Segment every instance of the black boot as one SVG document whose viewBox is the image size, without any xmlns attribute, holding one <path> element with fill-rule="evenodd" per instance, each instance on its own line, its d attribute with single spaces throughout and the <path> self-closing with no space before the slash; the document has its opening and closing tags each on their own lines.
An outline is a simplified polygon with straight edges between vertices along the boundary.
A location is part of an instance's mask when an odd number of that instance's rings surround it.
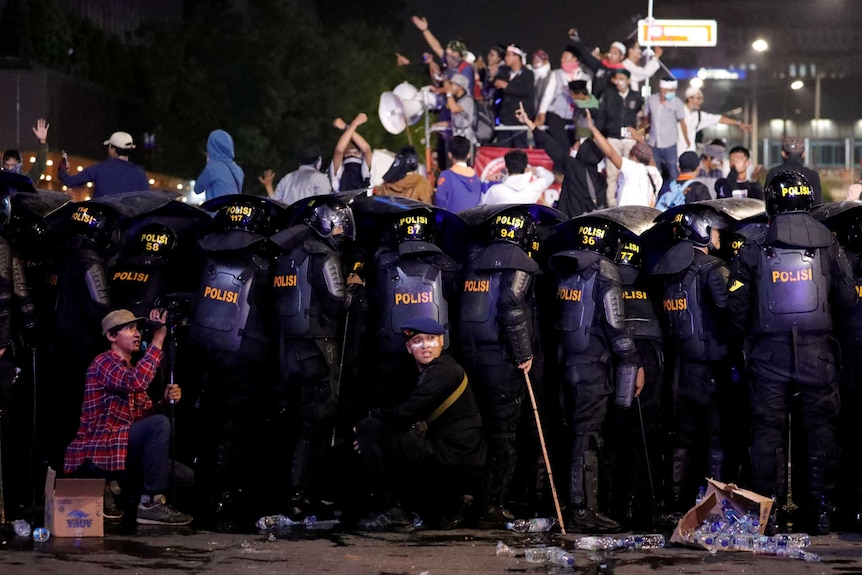
<svg viewBox="0 0 862 575">
<path fill-rule="evenodd" d="M 583 478 L 585 501 L 575 501 L 569 511 L 569 528 L 576 532 L 613 532 L 620 530 L 620 524 L 616 521 L 600 512 L 598 499 L 598 459 L 595 451 L 586 451 L 584 455 Z"/>
</svg>

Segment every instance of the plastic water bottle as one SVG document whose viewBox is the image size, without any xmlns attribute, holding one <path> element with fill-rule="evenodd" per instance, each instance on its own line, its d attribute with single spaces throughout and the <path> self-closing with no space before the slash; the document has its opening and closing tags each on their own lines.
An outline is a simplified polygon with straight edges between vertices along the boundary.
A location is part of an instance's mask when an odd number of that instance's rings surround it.
<svg viewBox="0 0 862 575">
<path fill-rule="evenodd" d="M 696 498 L 695 502 L 695 506 L 699 505 L 701 502 L 706 496 L 706 490 L 705 486 L 700 486 Z"/>
<path fill-rule="evenodd" d="M 531 519 L 517 519 L 506 524 L 506 528 L 510 530 L 522 533 L 527 533 L 548 532 L 556 523 L 556 519 L 552 518 L 533 518 Z"/>
<path fill-rule="evenodd" d="M 616 540 L 614 547 L 639 550 L 642 549 L 656 549 L 665 547 L 665 537 L 661 534 L 635 534 Z"/>
<path fill-rule="evenodd" d="M 769 538 L 765 541 L 757 542 L 753 550 L 754 554 L 763 555 L 768 555 L 791 558 L 798 558 L 806 561 L 815 562 L 820 560 L 820 556 L 816 554 L 788 545 L 786 540 L 777 540 L 773 538 Z"/>
<path fill-rule="evenodd" d="M 564 549 L 560 548 L 553 548 L 551 555 L 551 562 L 564 567 L 572 568 L 575 564 L 575 557 L 570 553 Z"/>
<path fill-rule="evenodd" d="M 17 536 L 24 537 L 29 537 L 31 533 L 31 526 L 26 520 L 20 519 L 13 522 L 13 527 L 15 532 Z"/>
<path fill-rule="evenodd" d="M 281 514 L 277 515 L 263 516 L 255 524 L 258 529 L 266 530 L 276 527 L 285 527 L 303 524 L 292 520 L 290 518 Z"/>
<path fill-rule="evenodd" d="M 787 542 L 787 545 L 799 549 L 801 549 L 809 546 L 811 542 L 809 535 L 804 533 L 784 533 L 782 534 L 776 534 L 772 539 L 779 540 L 783 540 Z"/>
<path fill-rule="evenodd" d="M 419 514 L 414 512 L 413 514 L 412 521 L 414 529 L 418 529 L 424 526 L 424 522 L 420 515 Z"/>
<path fill-rule="evenodd" d="M 48 529 L 44 527 L 38 527 L 33 530 L 32 537 L 35 542 L 42 543 L 47 541 L 50 537 L 50 533 Z"/>
<path fill-rule="evenodd" d="M 535 547 L 526 549 L 525 554 L 525 558 L 528 563 L 546 563 L 551 561 L 551 548 L 545 547 Z"/>
<path fill-rule="evenodd" d="M 613 549 L 616 545 L 616 541 L 613 537 L 583 536 L 575 541 L 575 548 L 583 550 L 608 550 Z"/>
<path fill-rule="evenodd" d="M 502 541 L 498 541 L 496 548 L 496 556 L 508 556 L 513 557 L 516 555 L 515 551 Z"/>
<path fill-rule="evenodd" d="M 306 528 L 313 528 L 317 521 L 317 517 L 316 516 L 312 514 L 305 517 L 302 521 L 303 526 Z"/>
</svg>

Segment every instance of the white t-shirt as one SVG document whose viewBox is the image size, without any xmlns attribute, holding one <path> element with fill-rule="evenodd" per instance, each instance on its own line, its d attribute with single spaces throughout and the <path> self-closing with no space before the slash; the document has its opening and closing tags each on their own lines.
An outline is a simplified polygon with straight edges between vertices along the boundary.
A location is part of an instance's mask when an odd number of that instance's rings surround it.
<svg viewBox="0 0 862 575">
<path fill-rule="evenodd" d="M 662 185 L 662 180 L 659 171 L 653 166 L 648 166 L 623 157 L 618 180 L 618 196 L 617 200 L 619 206 L 634 205 L 653 207 L 656 200 L 656 196 Z"/>
<path fill-rule="evenodd" d="M 688 133 L 690 145 L 687 148 L 683 134 L 682 127 L 678 125 L 678 130 L 677 153 L 679 155 L 686 151 L 692 151 L 697 152 L 695 140 L 695 136 L 697 131 L 719 124 L 721 118 L 721 114 L 713 114 L 701 111 L 699 117 L 697 111 L 690 110 L 688 106 L 684 106 L 685 122 Z"/>
<path fill-rule="evenodd" d="M 480 205 L 506 204 L 511 203 L 527 204 L 536 203 L 546 190 L 554 181 L 554 174 L 542 166 L 535 166 L 535 173 L 527 172 L 520 174 L 509 175 L 503 181 L 490 187 L 482 197 Z"/>
</svg>

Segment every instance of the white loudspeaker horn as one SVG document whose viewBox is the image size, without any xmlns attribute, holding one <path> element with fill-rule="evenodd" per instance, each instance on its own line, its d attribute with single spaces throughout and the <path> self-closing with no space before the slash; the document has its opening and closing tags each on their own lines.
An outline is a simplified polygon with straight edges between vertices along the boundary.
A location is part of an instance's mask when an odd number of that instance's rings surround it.
<svg viewBox="0 0 862 575">
<path fill-rule="evenodd" d="M 408 82 L 402 82 L 392 91 L 381 94 L 378 110 L 378 115 L 383 126 L 389 133 L 399 134 L 405 130 L 407 125 L 412 125 L 419 121 L 424 110 L 432 108 L 435 102 L 435 97 L 429 86 L 418 90 Z"/>
</svg>

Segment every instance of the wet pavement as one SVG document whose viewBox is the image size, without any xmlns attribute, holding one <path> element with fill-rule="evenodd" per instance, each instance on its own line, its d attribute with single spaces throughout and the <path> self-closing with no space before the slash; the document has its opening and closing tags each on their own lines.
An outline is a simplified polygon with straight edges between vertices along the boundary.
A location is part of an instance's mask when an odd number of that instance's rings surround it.
<svg viewBox="0 0 862 575">
<path fill-rule="evenodd" d="M 108 524 L 104 538 L 63 539 L 54 537 L 43 543 L 14 535 L 11 526 L 0 527 L 0 573 L 11 575 L 28 574 L 99 574 L 103 573 L 218 574 L 251 573 L 259 574 L 396 575 L 454 575 L 482 573 L 551 574 L 573 572 L 581 574 L 738 573 L 794 575 L 803 573 L 832 574 L 862 573 L 862 535 L 837 533 L 813 538 L 809 550 L 822 556 L 819 562 L 751 555 L 746 552 L 721 552 L 711 555 L 707 551 L 678 547 L 644 551 L 621 550 L 598 555 L 594 552 L 574 551 L 575 569 L 525 562 L 524 549 L 537 544 L 558 545 L 571 549 L 578 534 L 520 534 L 504 531 L 457 530 L 449 531 L 420 530 L 409 533 L 362 533 L 340 529 L 339 525 L 324 522 L 318 528 L 289 527 L 270 533 L 254 530 L 247 533 L 221 533 L 185 528 L 170 528 L 154 526 L 119 527 Z M 515 551 L 516 557 L 495 555 L 498 541 L 503 541 Z"/>
</svg>

